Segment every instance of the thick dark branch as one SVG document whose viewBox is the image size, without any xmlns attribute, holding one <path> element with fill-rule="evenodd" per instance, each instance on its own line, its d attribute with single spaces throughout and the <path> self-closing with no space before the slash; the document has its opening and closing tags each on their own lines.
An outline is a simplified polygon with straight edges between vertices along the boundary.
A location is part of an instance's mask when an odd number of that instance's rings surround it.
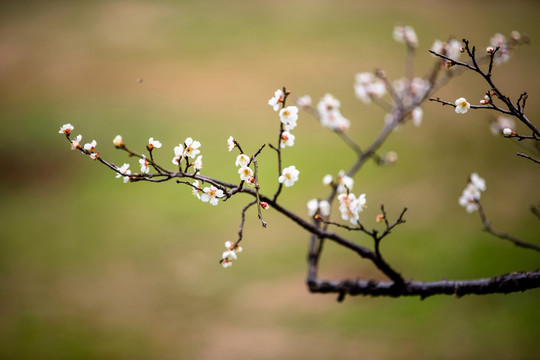
<svg viewBox="0 0 540 360">
<path fill-rule="evenodd" d="M 459 281 L 451 281 L 445 280 L 430 282 L 406 281 L 402 284 L 398 285 L 392 282 L 358 280 L 328 281 L 308 279 L 307 284 L 311 293 L 332 293 L 353 295 L 401 297 L 402 296 L 418 296 L 423 299 L 435 295 L 455 295 L 459 297 L 466 295 L 482 295 L 500 293 L 506 294 L 516 292 L 521 292 L 540 287 L 540 270 L 536 270 L 531 272 L 515 272 L 491 278 Z"/>
</svg>

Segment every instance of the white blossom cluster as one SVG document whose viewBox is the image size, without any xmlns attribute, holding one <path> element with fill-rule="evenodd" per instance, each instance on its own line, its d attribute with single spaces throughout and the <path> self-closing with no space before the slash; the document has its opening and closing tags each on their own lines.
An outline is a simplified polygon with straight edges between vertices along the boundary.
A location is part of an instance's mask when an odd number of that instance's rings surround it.
<svg viewBox="0 0 540 360">
<path fill-rule="evenodd" d="M 350 121 L 341 114 L 340 109 L 340 101 L 333 96 L 327 92 L 317 105 L 317 110 L 319 115 L 320 123 L 324 126 L 329 128 L 333 130 L 341 131 L 345 131 L 349 129 L 350 125 Z"/>
<path fill-rule="evenodd" d="M 380 98 L 386 94 L 386 87 L 385 83 L 382 79 L 378 78 L 372 73 L 364 72 L 355 74 L 355 80 L 354 87 L 356 96 L 365 103 L 370 104 L 373 98 Z"/>
<path fill-rule="evenodd" d="M 233 261 L 237 259 L 237 253 L 243 252 L 242 251 L 242 247 L 235 245 L 235 243 L 231 241 L 225 241 L 225 246 L 227 250 L 223 252 L 222 257 L 220 262 L 223 267 L 226 268 L 232 266 Z"/>
<path fill-rule="evenodd" d="M 498 65 L 502 63 L 506 62 L 510 59 L 510 55 L 511 47 L 509 43 L 505 36 L 497 32 L 490 40 L 491 47 L 495 50 L 494 48 L 499 47 L 499 49 L 496 53 L 494 57 L 494 63 Z M 521 34 L 517 31 L 511 31 L 511 41 L 518 42 L 521 38 Z"/>
<path fill-rule="evenodd" d="M 446 42 L 439 40 L 435 40 L 432 46 L 431 51 L 445 56 L 453 60 L 458 60 L 460 56 L 464 49 L 461 43 L 455 39 L 451 39 Z"/>
<path fill-rule="evenodd" d="M 188 161 L 189 165 L 194 167 L 195 172 L 201 171 L 202 165 L 202 156 L 199 149 L 202 144 L 198 141 L 194 140 L 190 137 L 185 139 L 183 144 L 181 143 L 173 149 L 175 155 L 172 160 L 172 163 L 180 167 L 182 162 L 185 158 Z M 193 159 L 195 161 L 190 162 L 189 158 Z"/>
<path fill-rule="evenodd" d="M 468 213 L 472 213 L 473 211 L 477 211 L 479 208 L 478 200 L 480 199 L 481 191 L 486 191 L 486 184 L 483 178 L 479 177 L 477 173 L 470 174 L 469 180 L 466 187 L 463 191 L 461 196 L 459 199 L 459 204 L 464 207 Z"/>
<path fill-rule="evenodd" d="M 394 27 L 393 36 L 394 40 L 400 43 L 404 43 L 413 48 L 416 48 L 418 45 L 418 39 L 416 34 L 414 30 L 411 26 L 405 26 L 399 25 Z"/>
</svg>

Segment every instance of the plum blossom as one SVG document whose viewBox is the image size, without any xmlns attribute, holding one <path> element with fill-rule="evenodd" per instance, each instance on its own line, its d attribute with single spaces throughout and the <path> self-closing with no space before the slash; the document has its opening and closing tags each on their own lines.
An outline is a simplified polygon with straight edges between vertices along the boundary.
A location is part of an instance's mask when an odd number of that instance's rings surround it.
<svg viewBox="0 0 540 360">
<path fill-rule="evenodd" d="M 283 183 L 286 187 L 290 187 L 294 185 L 294 183 L 298 180 L 299 172 L 294 165 L 293 165 L 283 169 L 282 174 L 278 179 L 279 183 Z"/>
<path fill-rule="evenodd" d="M 60 128 L 59 133 L 62 133 L 66 135 L 70 135 L 71 131 L 75 128 L 70 124 L 65 124 Z"/>
<path fill-rule="evenodd" d="M 280 119 L 284 126 L 284 130 L 288 131 L 293 129 L 298 125 L 296 124 L 298 117 L 298 108 L 295 106 L 288 106 L 288 107 L 281 109 L 279 113 Z"/>
<path fill-rule="evenodd" d="M 71 150 L 74 150 L 82 148 L 80 144 L 82 140 L 82 135 L 79 134 L 75 139 L 71 141 Z"/>
<path fill-rule="evenodd" d="M 453 60 L 458 60 L 461 54 L 461 46 L 462 46 L 460 42 L 454 39 L 451 39 L 447 42 L 443 42 L 439 40 L 435 40 L 434 44 L 432 46 L 431 50 L 436 53 L 443 55 Z"/>
<path fill-rule="evenodd" d="M 235 166 L 245 167 L 249 164 L 250 160 L 250 158 L 245 154 L 240 154 L 239 156 L 238 154 L 235 164 Z"/>
<path fill-rule="evenodd" d="M 353 224 L 357 225 L 359 218 L 359 213 L 363 211 L 366 206 L 366 194 L 361 194 L 358 198 L 352 193 L 343 193 L 338 196 L 338 200 L 340 205 L 339 208 L 341 215 L 342 220 L 347 221 L 347 220 Z"/>
<path fill-rule="evenodd" d="M 509 128 L 504 128 L 502 132 L 505 137 L 508 137 L 516 134 L 517 133 L 513 130 Z"/>
<path fill-rule="evenodd" d="M 300 97 L 296 100 L 297 105 L 301 107 L 302 108 L 310 107 L 312 104 L 312 99 L 309 95 L 305 95 Z"/>
<path fill-rule="evenodd" d="M 283 90 L 279 89 L 278 88 L 275 92 L 274 97 L 272 97 L 269 101 L 268 99 L 268 104 L 272 107 L 274 111 L 278 111 L 280 106 L 280 103 L 282 103 L 284 99 L 284 95 Z"/>
<path fill-rule="evenodd" d="M 415 77 L 411 80 L 407 78 L 401 78 L 393 81 L 392 85 L 397 96 L 401 98 L 404 105 L 409 106 L 418 104 L 424 97 L 426 93 L 430 90 L 431 86 L 429 81 L 419 77 Z"/>
<path fill-rule="evenodd" d="M 455 108 L 455 112 L 459 114 L 464 114 L 469 110 L 470 106 L 470 105 L 465 98 L 461 97 L 462 98 L 458 98 L 455 102 L 456 107 Z"/>
<path fill-rule="evenodd" d="M 372 98 L 381 98 L 386 92 L 386 86 L 383 80 L 376 78 L 372 73 L 366 72 L 355 74 L 355 82 L 354 86 L 355 92 L 357 97 L 365 103 L 371 103 Z"/>
<path fill-rule="evenodd" d="M 228 150 L 229 152 L 233 150 L 236 146 L 235 139 L 231 136 L 230 136 L 227 141 L 228 145 Z"/>
<path fill-rule="evenodd" d="M 329 186 L 333 184 L 333 176 L 330 174 L 328 174 L 323 177 L 322 182 L 323 184 Z"/>
<path fill-rule="evenodd" d="M 202 145 L 199 141 L 194 141 L 191 137 L 187 137 L 184 143 L 185 146 L 183 156 L 187 158 L 187 157 L 191 157 L 193 160 L 200 152 L 201 151 L 197 149 Z"/>
<path fill-rule="evenodd" d="M 145 173 L 148 174 L 150 170 L 149 166 L 150 164 L 146 158 L 145 155 L 142 155 L 142 157 L 139 161 L 141 168 L 141 173 Z"/>
<path fill-rule="evenodd" d="M 323 216 L 329 216 L 330 214 L 330 204 L 328 201 L 324 200 L 320 201 L 317 199 L 313 199 L 309 201 L 308 201 L 307 205 L 308 211 L 309 216 L 313 217 L 314 216 L 318 213 Z"/>
<path fill-rule="evenodd" d="M 192 163 L 190 164 L 193 166 L 194 170 L 199 171 L 202 169 L 202 155 L 199 155 L 196 160 Z"/>
<path fill-rule="evenodd" d="M 252 176 L 253 178 L 253 173 L 252 169 L 246 166 L 245 167 L 241 167 L 238 171 L 241 180 L 244 181 L 248 181 Z"/>
<path fill-rule="evenodd" d="M 192 194 L 199 199 L 201 199 L 201 195 L 202 191 L 200 187 L 199 182 L 198 180 L 195 180 L 192 185 Z"/>
<path fill-rule="evenodd" d="M 494 63 L 498 65 L 502 63 L 507 62 L 510 58 L 510 49 L 506 37 L 500 33 L 496 33 L 490 40 L 491 46 L 493 48 L 497 48 L 498 46 L 499 50 L 495 54 L 494 59 Z M 492 53 L 496 50 L 493 49 Z"/>
<path fill-rule="evenodd" d="M 414 30 L 411 26 L 403 26 L 399 25 L 394 27 L 393 36 L 394 40 L 400 43 L 405 43 L 410 46 L 414 48 L 418 47 L 418 39 L 416 34 Z"/>
<path fill-rule="evenodd" d="M 484 178 L 479 177 L 477 173 L 470 174 L 469 180 L 466 187 L 463 191 L 461 196 L 458 201 L 461 206 L 465 208 L 468 213 L 471 213 L 479 209 L 479 202 L 481 191 L 486 191 L 486 186 Z"/>
<path fill-rule="evenodd" d="M 206 187 L 204 188 L 200 198 L 202 202 L 208 202 L 212 205 L 214 206 L 218 205 L 218 199 L 224 196 L 223 190 L 219 189 L 213 185 L 209 186 L 211 187 Z"/>
<path fill-rule="evenodd" d="M 149 150 L 151 150 L 161 148 L 162 145 L 160 141 L 156 140 L 153 140 L 155 139 L 151 137 L 148 142 L 148 146 L 147 146 Z"/>
<path fill-rule="evenodd" d="M 113 140 L 113 145 L 118 148 L 124 147 L 125 145 L 123 141 L 123 139 L 121 135 L 117 135 Z"/>
<path fill-rule="evenodd" d="M 516 126 L 515 121 L 511 118 L 503 116 L 499 116 L 499 117 L 490 123 L 490 128 L 491 132 L 495 135 L 498 135 L 506 129 L 515 130 Z"/>
<path fill-rule="evenodd" d="M 120 168 L 118 168 L 119 173 L 117 173 L 116 178 L 119 178 L 123 176 L 121 175 L 127 175 L 123 178 L 123 182 L 126 183 L 130 180 L 130 177 L 128 175 L 131 175 L 131 170 L 129 170 L 130 165 L 128 163 L 124 163 Z"/>
<path fill-rule="evenodd" d="M 94 140 L 90 143 L 86 143 L 84 146 L 84 150 L 85 150 L 91 153 L 91 151 L 92 153 L 97 145 L 97 144 L 96 140 Z"/>
<path fill-rule="evenodd" d="M 295 137 L 295 136 L 288 131 L 283 131 L 281 135 L 280 147 L 283 148 L 284 148 L 287 146 L 291 147 L 294 145 Z"/>
<path fill-rule="evenodd" d="M 99 157 L 99 152 L 94 152 L 89 155 L 92 160 L 97 160 Z"/>
<path fill-rule="evenodd" d="M 179 144 L 179 145 L 173 148 L 175 156 L 172 160 L 172 163 L 178 166 L 179 166 L 181 162 L 184 157 L 184 153 L 183 144 Z"/>
<path fill-rule="evenodd" d="M 346 175 L 345 174 L 344 170 L 342 170 L 338 173 L 338 177 L 337 184 L 338 182 L 337 192 L 340 193 L 345 193 L 349 191 L 352 191 L 354 184 L 354 180 L 350 177 Z"/>
<path fill-rule="evenodd" d="M 340 105 L 340 101 L 331 95 L 332 94 L 327 93 L 318 103 L 317 108 L 319 114 L 319 118 L 322 125 L 329 128 L 333 130 L 346 131 L 350 126 L 350 121 L 344 117 L 342 115 L 339 109 Z"/>
</svg>

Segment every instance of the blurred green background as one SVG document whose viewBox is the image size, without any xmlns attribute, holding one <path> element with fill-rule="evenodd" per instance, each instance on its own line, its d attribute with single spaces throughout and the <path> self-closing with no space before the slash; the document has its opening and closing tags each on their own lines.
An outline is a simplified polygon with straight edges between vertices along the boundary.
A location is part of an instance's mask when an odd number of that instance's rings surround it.
<svg viewBox="0 0 540 360">
<path fill-rule="evenodd" d="M 412 24 L 420 38 L 415 73 L 424 75 L 434 60 L 427 52 L 435 39 L 468 38 L 482 50 L 495 32 L 518 30 L 533 37 L 531 45 L 519 48 L 509 63 L 496 67 L 495 80 L 512 98 L 529 91 L 528 114 L 535 121 L 540 110 L 538 2 L 532 1 L 299 1 L 24 1 L 1 4 L 0 27 L 1 214 L 0 269 L 0 359 L 387 359 L 538 359 L 540 289 L 518 294 L 460 298 L 438 296 L 426 300 L 350 297 L 338 304 L 333 295 L 309 295 L 305 285 L 308 235 L 275 212 L 265 212 L 269 227 L 263 231 L 254 211 L 248 212 L 242 253 L 232 268 L 224 270 L 217 263 L 226 240 L 236 240 L 241 207 L 252 199 L 241 195 L 214 208 L 195 199 L 184 185 L 143 183 L 123 184 L 111 171 L 72 150 L 58 130 L 63 123 L 72 123 L 85 142 L 96 138 L 101 156 L 118 164 L 137 163 L 112 147 L 112 137 L 121 133 L 130 148 L 142 152 L 149 136 L 160 140 L 164 146 L 155 155 L 163 165 L 170 165 L 173 147 L 189 136 L 202 142 L 203 174 L 236 182 L 235 155 L 226 151 L 226 139 L 233 135 L 248 153 L 277 138 L 278 117 L 266 103 L 276 89 L 286 85 L 295 95 L 310 94 L 316 102 L 328 91 L 342 100 L 342 113 L 353 122 L 349 134 L 365 147 L 382 127 L 384 112 L 354 98 L 353 74 L 382 67 L 392 79 L 403 77 L 405 47 L 391 39 L 395 23 Z M 488 181 L 482 200 L 495 227 L 538 244 L 538 222 L 527 209 L 540 201 L 539 168 L 515 156 L 520 146 L 490 133 L 488 122 L 495 114 L 471 111 L 463 117 L 434 103 L 425 103 L 422 127 L 404 126 L 381 149 L 398 151 L 399 162 L 385 169 L 369 164 L 356 176 L 355 192 L 366 192 L 369 207 L 362 216 L 366 225 L 374 227 L 379 204 L 384 203 L 392 217 L 408 206 L 407 222 L 383 242 L 383 252 L 406 278 L 428 280 L 488 277 L 511 271 L 537 269 L 540 257 L 483 233 L 476 214 L 468 215 L 457 203 L 469 173 L 476 171 Z M 348 168 L 355 158 L 348 148 L 304 113 L 295 132 L 297 145 L 284 151 L 284 165 L 295 164 L 301 171 L 299 183 L 283 191 L 281 203 L 307 217 L 305 203 L 313 197 L 326 196 L 321 176 Z M 369 264 L 329 243 L 321 263 L 321 278 L 381 278 Z M 478 78 L 469 73 L 457 79 L 437 94 L 450 101 L 462 96 L 476 104 L 487 89 Z M 273 152 L 269 148 L 258 158 L 264 194 L 274 192 L 276 167 Z M 357 234 L 356 240 L 370 247 L 369 240 Z"/>
</svg>

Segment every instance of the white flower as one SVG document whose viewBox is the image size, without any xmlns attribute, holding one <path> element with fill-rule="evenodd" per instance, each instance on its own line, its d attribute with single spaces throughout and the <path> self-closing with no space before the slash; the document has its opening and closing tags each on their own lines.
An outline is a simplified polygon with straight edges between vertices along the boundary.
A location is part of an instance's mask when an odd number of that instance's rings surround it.
<svg viewBox="0 0 540 360">
<path fill-rule="evenodd" d="M 469 183 L 463 192 L 461 197 L 459 199 L 459 204 L 466 208 L 467 213 L 471 213 L 474 211 L 478 210 L 479 206 L 477 202 L 480 197 L 480 191 L 475 187 Z"/>
<path fill-rule="evenodd" d="M 192 185 L 192 194 L 198 198 L 199 199 L 201 199 L 201 196 L 202 190 L 200 189 L 199 182 L 198 180 L 195 180 Z"/>
<path fill-rule="evenodd" d="M 99 158 L 99 152 L 94 152 L 89 155 L 91 159 L 96 160 Z"/>
<path fill-rule="evenodd" d="M 118 148 L 125 146 L 123 139 L 121 135 L 117 135 L 113 140 L 113 145 Z"/>
<path fill-rule="evenodd" d="M 312 217 L 316 214 L 319 208 L 319 201 L 316 199 L 312 199 L 307 202 L 307 207 L 309 216 Z"/>
<path fill-rule="evenodd" d="M 231 241 L 227 241 L 225 242 L 225 246 L 228 250 L 232 250 L 238 253 L 242 252 L 242 247 L 238 245 L 235 246 L 235 243 Z"/>
<path fill-rule="evenodd" d="M 64 133 L 62 134 L 70 135 L 71 131 L 75 128 L 70 124 L 65 124 L 60 128 L 59 133 Z"/>
<path fill-rule="evenodd" d="M 191 164 L 194 168 L 194 170 L 199 171 L 202 169 L 202 155 L 199 155 L 195 161 Z"/>
<path fill-rule="evenodd" d="M 149 173 L 150 169 L 149 166 L 150 164 L 146 158 L 145 155 L 141 155 L 143 156 L 141 160 L 140 158 L 139 161 L 141 168 L 141 172 L 144 173 Z"/>
<path fill-rule="evenodd" d="M 493 134 L 498 135 L 502 133 L 507 127 L 511 130 L 515 130 L 516 127 L 515 122 L 512 118 L 507 117 L 503 116 L 500 116 L 495 120 L 490 123 L 490 128 Z"/>
<path fill-rule="evenodd" d="M 201 145 L 199 141 L 194 141 L 191 137 L 187 137 L 184 143 L 185 147 L 184 150 L 184 157 L 190 157 L 193 159 L 201 152 L 198 149 Z"/>
<path fill-rule="evenodd" d="M 284 125 L 284 130 L 288 130 L 287 131 L 291 130 L 295 128 L 297 124 L 296 124 L 298 117 L 298 108 L 295 106 L 288 106 L 288 107 L 281 109 L 279 113 L 280 119 L 281 121 Z"/>
<path fill-rule="evenodd" d="M 343 193 L 338 196 L 338 200 L 340 205 L 339 208 L 341 215 L 342 220 L 348 221 L 356 225 L 359 219 L 359 213 L 363 211 L 366 206 L 366 198 L 365 194 L 361 194 L 358 198 L 352 193 L 347 194 Z"/>
<path fill-rule="evenodd" d="M 436 39 L 431 49 L 434 52 L 439 54 L 444 55 L 453 60 L 458 60 L 461 54 L 461 43 L 455 39 L 451 39 L 446 43 Z"/>
<path fill-rule="evenodd" d="M 398 154 L 394 151 L 388 151 L 390 152 L 385 153 L 384 158 L 385 162 L 390 164 L 395 163 L 398 159 Z"/>
<path fill-rule="evenodd" d="M 253 173 L 252 169 L 246 166 L 245 167 L 241 167 L 238 171 L 241 180 L 244 181 L 248 181 L 252 176 L 253 178 Z"/>
<path fill-rule="evenodd" d="M 418 127 L 419 126 L 420 126 L 422 121 L 423 111 L 420 107 L 416 107 L 412 110 L 411 115 L 413 122 L 413 124 Z"/>
<path fill-rule="evenodd" d="M 280 106 L 280 104 L 284 99 L 284 94 L 282 90 L 281 89 L 277 89 L 275 92 L 274 97 L 271 98 L 268 102 L 269 105 L 272 106 L 274 111 L 278 111 Z"/>
<path fill-rule="evenodd" d="M 224 194 L 222 190 L 217 188 L 213 185 L 209 186 L 211 187 L 205 187 L 203 190 L 203 194 L 201 194 L 201 198 L 200 199 L 204 202 L 208 202 L 212 205 L 214 206 L 218 205 L 218 199 L 224 196 Z"/>
<path fill-rule="evenodd" d="M 94 140 L 90 143 L 86 143 L 84 146 L 84 150 L 88 151 L 89 152 L 93 152 L 97 144 L 96 140 Z"/>
<path fill-rule="evenodd" d="M 130 165 L 127 163 L 125 163 L 121 166 L 123 167 L 118 168 L 119 173 L 117 173 L 116 178 L 119 178 L 123 176 L 121 175 L 129 175 L 131 174 L 131 170 L 129 170 Z M 127 183 L 130 179 L 130 177 L 128 176 L 124 176 L 123 181 L 125 183 Z"/>
<path fill-rule="evenodd" d="M 235 163 L 235 166 L 245 167 L 249 164 L 250 160 L 250 159 L 247 155 L 243 154 L 239 154 L 241 155 L 238 155 Z"/>
<path fill-rule="evenodd" d="M 309 95 L 305 95 L 300 97 L 296 100 L 297 105 L 301 107 L 302 108 L 308 107 L 312 105 L 312 100 L 310 96 Z"/>
<path fill-rule="evenodd" d="M 332 96 L 333 95 L 327 93 L 318 103 L 317 108 L 319 115 L 320 121 L 322 125 L 329 128 L 333 130 L 346 131 L 350 126 L 350 121 L 341 115 L 339 108 L 340 106 L 340 101 Z"/>
<path fill-rule="evenodd" d="M 291 147 L 294 145 L 295 137 L 295 136 L 288 131 L 283 131 L 282 135 L 281 136 L 281 140 L 280 144 L 281 148 L 285 148 L 287 146 Z"/>
<path fill-rule="evenodd" d="M 184 157 L 184 152 L 182 143 L 177 146 L 173 148 L 175 156 L 172 160 L 172 163 L 179 166 L 180 164 L 180 163 Z"/>
<path fill-rule="evenodd" d="M 298 179 L 299 172 L 294 165 L 293 165 L 283 169 L 282 174 L 278 179 L 279 183 L 283 183 L 286 187 L 290 187 L 294 185 L 294 184 Z"/>
<path fill-rule="evenodd" d="M 149 138 L 148 147 L 151 150 L 155 148 L 161 148 L 162 144 L 157 140 L 152 139 L 154 138 Z"/>
<path fill-rule="evenodd" d="M 82 135 L 79 134 L 75 139 L 71 141 L 71 150 L 75 150 L 81 148 L 81 147 L 80 143 L 82 139 Z"/>
<path fill-rule="evenodd" d="M 228 251 L 223 252 L 222 257 L 223 260 L 232 261 L 237 259 L 237 255 L 236 255 L 235 251 L 231 250 L 226 250 Z"/>
<path fill-rule="evenodd" d="M 477 173 L 473 173 L 470 177 L 470 183 L 476 188 L 481 191 L 485 191 L 486 189 L 486 184 L 484 179 L 480 177 L 479 177 Z"/>
<path fill-rule="evenodd" d="M 461 97 L 462 98 L 458 98 L 455 102 L 456 108 L 455 107 L 455 112 L 459 114 L 459 113 L 464 114 L 469 110 L 470 106 L 470 105 L 465 98 Z"/>
<path fill-rule="evenodd" d="M 474 173 L 470 175 L 468 183 L 459 200 L 459 204 L 464 207 L 465 207 L 467 212 L 470 213 L 479 209 L 479 204 L 478 202 L 480 198 L 481 192 L 486 190 L 486 185 L 485 180 L 479 177 L 477 173 Z"/>
<path fill-rule="evenodd" d="M 319 201 L 317 199 L 313 199 L 309 201 L 308 201 L 307 205 L 308 211 L 309 216 L 313 217 L 314 216 L 318 213 L 323 216 L 328 216 L 330 213 L 330 204 L 329 202 L 325 200 Z"/>
<path fill-rule="evenodd" d="M 416 34 L 414 30 L 411 26 L 403 26 L 397 25 L 399 26 L 395 26 L 393 33 L 393 37 L 395 41 L 402 43 L 406 43 L 412 47 L 417 47 L 418 45 L 418 39 Z"/>
<path fill-rule="evenodd" d="M 328 186 L 333 184 L 333 176 L 329 174 L 328 174 L 323 177 L 322 182 L 323 184 Z"/>
<path fill-rule="evenodd" d="M 354 184 L 354 180 L 350 177 L 346 175 L 345 174 L 344 170 L 341 170 L 338 175 L 338 181 L 337 179 L 338 184 L 337 191 L 339 193 L 344 193 L 350 191 L 352 191 Z"/>
<path fill-rule="evenodd" d="M 228 145 L 228 151 L 232 151 L 236 146 L 236 144 L 234 138 L 231 136 L 230 136 L 227 141 Z"/>
</svg>

